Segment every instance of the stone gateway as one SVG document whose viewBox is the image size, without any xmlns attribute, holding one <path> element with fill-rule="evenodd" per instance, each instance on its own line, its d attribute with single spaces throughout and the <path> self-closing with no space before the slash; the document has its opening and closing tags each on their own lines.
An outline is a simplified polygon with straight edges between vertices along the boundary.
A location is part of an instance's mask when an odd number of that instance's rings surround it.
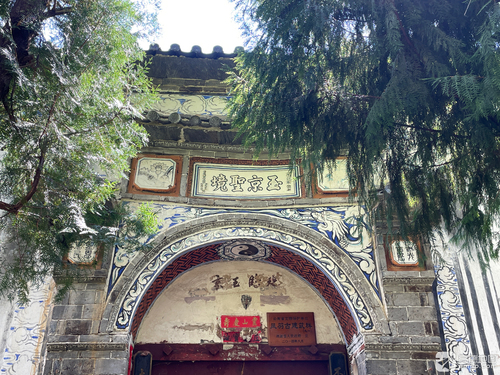
<svg viewBox="0 0 500 375">
<path fill-rule="evenodd" d="M 0 324 L 1 374 L 153 374 L 245 374 L 319 374 L 500 374 L 498 279 L 493 276 L 498 264 L 483 272 L 473 260 L 466 260 L 451 247 L 441 249 L 441 257 L 431 253 L 429 244 L 389 237 L 382 224 L 370 222 L 368 212 L 348 200 L 344 159 L 339 159 L 339 168 L 323 176 L 311 186 L 305 186 L 300 168 L 290 169 L 286 153 L 273 159 L 264 154 L 257 162 L 242 145 L 224 110 L 229 95 L 222 66 L 232 64 L 233 54 L 182 56 L 176 47 L 168 51 L 150 50 L 152 80 L 161 92 L 161 101 L 141 120 L 150 135 L 149 143 L 131 163 L 131 175 L 121 182 L 121 199 L 132 208 L 149 201 L 161 219 L 156 235 L 146 240 L 153 245 L 151 251 L 131 253 L 118 249 L 73 249 L 70 261 L 83 266 L 101 256 L 98 268 L 83 275 L 61 303 L 52 302 L 57 278 L 34 290 L 29 306 L 4 305 Z"/>
</svg>

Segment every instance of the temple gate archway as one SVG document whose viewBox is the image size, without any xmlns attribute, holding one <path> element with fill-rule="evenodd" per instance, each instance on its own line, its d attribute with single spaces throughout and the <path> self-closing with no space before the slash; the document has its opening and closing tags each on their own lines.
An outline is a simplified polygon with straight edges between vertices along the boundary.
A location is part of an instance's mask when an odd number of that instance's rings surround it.
<svg viewBox="0 0 500 375">
<path fill-rule="evenodd" d="M 377 327 L 383 327 L 385 322 L 380 300 L 356 263 L 333 243 L 317 232 L 306 227 L 296 226 L 290 231 L 290 223 L 283 220 L 256 214 L 239 214 L 233 213 L 193 220 L 170 229 L 157 236 L 154 250 L 135 259 L 133 264 L 128 266 L 114 286 L 109 298 L 116 301 L 109 317 L 109 330 L 119 331 L 128 330 L 135 339 L 142 320 L 151 306 L 161 293 L 174 280 L 195 267 L 212 262 L 247 259 L 257 263 L 266 263 L 287 269 L 310 285 L 323 300 L 338 323 L 343 342 L 352 356 L 362 344 L 363 335 L 378 332 Z M 234 256 L 230 246 L 249 245 L 261 250 L 249 255 Z"/>
</svg>

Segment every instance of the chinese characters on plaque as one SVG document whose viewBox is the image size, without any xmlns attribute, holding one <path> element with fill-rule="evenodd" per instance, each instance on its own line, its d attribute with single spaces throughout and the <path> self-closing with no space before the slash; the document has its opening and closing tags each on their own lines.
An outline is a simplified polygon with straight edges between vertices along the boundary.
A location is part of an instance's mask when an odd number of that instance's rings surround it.
<svg viewBox="0 0 500 375">
<path fill-rule="evenodd" d="M 70 249 L 67 256 L 68 261 L 74 264 L 91 264 L 96 261 L 97 255 L 97 246 L 88 244 L 84 244 L 80 246 L 73 245 Z"/>
<path fill-rule="evenodd" d="M 396 265 L 407 266 L 413 266 L 418 265 L 419 261 L 418 256 L 418 251 L 417 244 L 411 241 L 395 241 L 391 243 L 391 256 L 392 260 Z"/>
<path fill-rule="evenodd" d="M 260 321 L 260 316 L 235 316 L 221 315 L 221 324 L 222 328 L 237 328 L 250 327 L 255 328 L 261 326 Z"/>
<path fill-rule="evenodd" d="M 215 198 L 246 199 L 255 199 L 292 198 L 301 196 L 301 188 L 298 168 L 295 166 L 291 173 L 288 165 L 239 165 L 208 163 L 194 163 L 193 169 L 192 196 L 196 197 Z"/>
<path fill-rule="evenodd" d="M 310 312 L 311 313 L 267 313 L 268 334 L 269 346 L 308 346 L 316 344 L 314 313 Z"/>
<path fill-rule="evenodd" d="M 223 342 L 244 342 L 257 343 L 261 342 L 261 322 L 259 316 L 237 316 L 221 315 L 221 330 Z"/>
</svg>

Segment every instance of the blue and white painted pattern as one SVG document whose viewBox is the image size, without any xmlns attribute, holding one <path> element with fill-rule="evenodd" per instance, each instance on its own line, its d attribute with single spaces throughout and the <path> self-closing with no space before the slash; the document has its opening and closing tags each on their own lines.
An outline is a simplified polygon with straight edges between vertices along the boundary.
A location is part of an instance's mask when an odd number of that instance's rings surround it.
<svg viewBox="0 0 500 375">
<path fill-rule="evenodd" d="M 262 241 L 293 249 L 310 260 L 328 276 L 336 286 L 351 310 L 357 318 L 357 325 L 367 331 L 374 329 L 373 321 L 364 302 L 360 296 L 354 284 L 349 278 L 331 258 L 324 253 L 307 242 L 287 234 L 262 228 L 227 228 L 204 232 L 188 237 L 173 244 L 164 249 L 149 262 L 135 278 L 121 303 L 116 320 L 114 324 L 114 329 L 121 330 L 128 329 L 135 311 L 143 295 L 153 281 L 172 260 L 175 256 L 205 244 L 221 241 L 242 238 L 258 239 Z"/>
<path fill-rule="evenodd" d="M 227 115 L 226 106 L 230 97 L 226 96 L 202 95 L 192 95 L 170 94 L 162 94 L 158 103 L 153 108 L 159 112 L 168 115 L 172 113 L 177 113 L 189 115 L 210 115 L 223 116 Z"/>
<path fill-rule="evenodd" d="M 148 238 L 144 238 L 144 243 L 149 243 L 162 231 L 172 227 L 175 225 L 201 217 L 202 209 L 174 206 L 170 205 L 154 204 L 153 208 L 158 214 L 161 224 L 159 225 L 157 234 Z M 108 295 L 116 283 L 129 263 L 137 254 L 129 252 L 115 246 L 112 267 L 108 285 Z M 134 203 L 129 203 L 130 205 L 134 205 Z"/>
<path fill-rule="evenodd" d="M 379 283 L 377 277 L 372 243 L 367 222 L 366 212 L 357 207 L 317 207 L 313 208 L 262 210 L 258 212 L 287 219 L 303 225 L 320 233 L 337 245 L 341 249 L 352 259 L 363 273 L 377 295 L 380 299 Z"/>
<path fill-rule="evenodd" d="M 0 374 L 16 375 L 33 375 L 37 374 L 42 363 L 41 352 L 44 336 L 46 334 L 47 322 L 50 309 L 49 305 L 52 297 L 53 281 L 47 280 L 43 285 L 36 289 L 32 288 L 29 295 L 30 303 L 25 306 L 21 306 L 16 304 L 7 336 L 6 347 L 1 361 Z"/>
<path fill-rule="evenodd" d="M 347 254 L 360 269 L 378 297 L 381 298 L 374 257 L 374 253 L 365 212 L 357 207 L 322 207 L 306 208 L 249 210 L 184 207 L 162 204 L 155 204 L 154 208 L 158 211 L 162 223 L 159 228 L 159 232 L 180 223 L 207 216 L 226 213 L 255 213 L 268 215 L 292 221 L 319 232 L 334 243 Z M 111 275 L 108 287 L 108 293 L 110 292 L 125 268 L 134 255 L 115 249 Z M 154 237 L 146 240 L 151 241 Z"/>
<path fill-rule="evenodd" d="M 469 256 L 445 238 L 447 246 L 437 247 L 433 259 L 436 271 L 438 300 L 441 311 L 441 320 L 450 366 L 450 374 L 500 374 L 500 301 L 498 291 L 500 291 L 500 262 L 491 259 L 487 268 L 482 268 L 477 255 Z"/>
<path fill-rule="evenodd" d="M 450 373 L 463 375 L 477 373 L 472 366 L 463 364 L 460 360 L 468 357 L 472 354 L 467 326 L 459 290 L 456 272 L 451 263 L 443 266 L 436 266 L 435 270 L 437 281 L 437 294 L 441 317 L 441 321 L 447 350 L 450 361 Z"/>
</svg>

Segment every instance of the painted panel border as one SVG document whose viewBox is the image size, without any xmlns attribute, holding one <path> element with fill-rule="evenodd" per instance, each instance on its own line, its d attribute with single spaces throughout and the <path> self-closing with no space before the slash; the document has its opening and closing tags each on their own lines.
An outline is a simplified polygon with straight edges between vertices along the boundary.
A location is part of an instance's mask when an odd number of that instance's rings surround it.
<svg viewBox="0 0 500 375">
<path fill-rule="evenodd" d="M 380 301 L 381 293 L 369 228 L 366 222 L 366 211 L 357 207 L 321 207 L 292 209 L 288 208 L 252 210 L 224 209 L 216 209 L 197 207 L 188 207 L 163 204 L 156 204 L 152 207 L 158 211 L 162 222 L 157 235 L 163 230 L 171 228 L 181 223 L 185 223 L 195 219 L 221 214 L 236 213 L 250 214 L 255 213 L 285 219 L 318 232 L 346 253 L 360 270 L 372 288 Z M 113 258 L 111 274 L 108 283 L 108 294 L 109 294 L 134 255 L 115 247 Z M 155 235 L 143 240 L 149 242 L 155 240 Z"/>
<path fill-rule="evenodd" d="M 374 254 L 369 228 L 366 222 L 367 214 L 364 209 L 349 206 L 343 207 L 286 208 L 253 210 L 235 209 L 216 209 L 197 207 L 188 207 L 164 204 L 156 204 L 152 207 L 158 211 L 162 222 L 157 235 L 163 230 L 171 228 L 181 223 L 185 223 L 195 219 L 221 214 L 238 213 L 250 214 L 255 213 L 284 219 L 313 230 L 319 233 L 341 249 L 353 261 L 363 274 L 380 301 L 381 295 Z M 108 294 L 109 294 L 134 255 L 116 248 L 113 257 L 111 274 L 108 283 Z M 156 236 L 152 236 L 144 242 L 153 241 Z"/>
<path fill-rule="evenodd" d="M 135 194 L 153 194 L 165 196 L 179 196 L 180 190 L 180 183 L 182 167 L 182 156 L 168 155 L 142 154 L 132 160 L 130 179 L 127 192 Z M 158 160 L 157 166 L 158 171 L 153 171 L 146 168 L 140 169 L 141 161 L 153 161 Z M 172 182 L 172 185 L 166 188 L 154 185 L 161 185 L 161 180 L 167 180 Z M 147 186 L 143 183 L 139 183 L 139 177 L 146 181 L 150 181 L 151 186 Z M 170 168 L 165 169 L 167 161 L 171 165 Z M 139 175 L 147 175 L 144 177 Z"/>
<path fill-rule="evenodd" d="M 374 330 L 374 323 L 366 305 L 353 283 L 346 274 L 331 257 L 309 243 L 303 240 L 282 232 L 257 227 L 249 228 L 237 227 L 233 228 L 225 228 L 198 233 L 171 244 L 154 256 L 139 273 L 135 275 L 134 279 L 130 284 L 121 302 L 116 316 L 110 321 L 112 330 L 127 330 L 130 324 L 140 300 L 151 284 L 166 266 L 172 262 L 179 255 L 210 243 L 219 242 L 232 239 L 245 238 L 257 238 L 268 243 L 275 244 L 292 250 L 309 260 L 325 274 L 334 284 L 346 303 L 357 318 L 357 324 L 366 331 Z"/>
<path fill-rule="evenodd" d="M 204 198 L 248 200 L 263 199 L 276 200 L 281 199 L 300 198 L 305 196 L 305 188 L 300 179 L 301 169 L 295 165 L 291 171 L 289 167 L 290 160 L 259 161 L 228 159 L 220 159 L 193 157 L 190 161 L 187 189 L 187 196 Z M 221 170 L 220 176 L 214 176 L 209 181 L 203 180 L 202 172 Z M 256 173 L 251 179 L 241 177 L 235 173 L 245 173 Z M 207 192 L 200 185 L 213 186 L 213 192 Z M 266 179 L 256 174 L 260 171 L 266 174 Z M 278 180 L 278 174 L 284 175 L 284 181 Z M 222 171 L 231 172 L 227 177 Z"/>
</svg>

